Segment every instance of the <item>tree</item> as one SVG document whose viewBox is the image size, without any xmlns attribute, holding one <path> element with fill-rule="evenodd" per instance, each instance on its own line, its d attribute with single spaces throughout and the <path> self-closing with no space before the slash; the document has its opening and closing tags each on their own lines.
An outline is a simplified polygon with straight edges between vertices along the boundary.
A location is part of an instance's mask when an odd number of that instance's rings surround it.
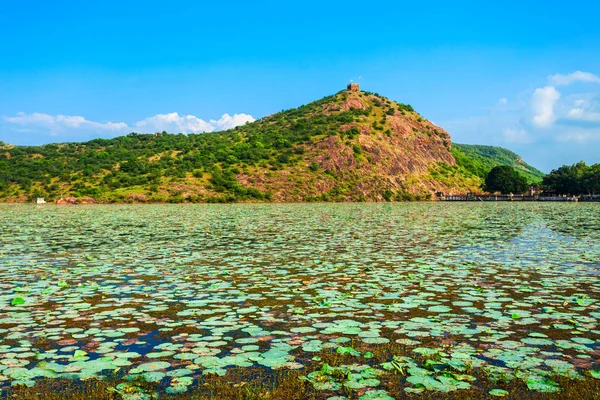
<svg viewBox="0 0 600 400">
<path fill-rule="evenodd" d="M 543 182 L 544 187 L 560 194 L 569 194 L 573 195 L 582 194 L 594 194 L 600 192 L 600 164 L 589 166 L 582 161 L 570 166 L 566 165 L 554 170 L 549 174 L 544 177 Z"/>
<path fill-rule="evenodd" d="M 513 193 L 521 193 L 526 191 L 529 186 L 526 179 L 513 168 L 509 166 L 495 166 L 488 174 L 486 178 L 484 187 L 486 191 L 490 192 Z"/>
<path fill-rule="evenodd" d="M 595 164 L 590 166 L 588 172 L 585 177 L 589 193 L 590 191 L 592 195 L 599 194 L 600 192 L 600 164 Z"/>
</svg>

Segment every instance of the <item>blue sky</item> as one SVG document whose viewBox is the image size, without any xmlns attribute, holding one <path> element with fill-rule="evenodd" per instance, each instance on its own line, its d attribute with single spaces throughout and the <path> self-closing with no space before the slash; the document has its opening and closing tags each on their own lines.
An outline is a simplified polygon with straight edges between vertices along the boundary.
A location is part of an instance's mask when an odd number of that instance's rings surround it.
<svg viewBox="0 0 600 400">
<path fill-rule="evenodd" d="M 597 21 L 600 5 L 595 2 L 520 1 L 488 2 L 475 1 L 429 2 L 426 7 L 416 2 L 277 2 L 119 1 L 88 2 L 74 1 L 4 1 L 0 15 L 0 141 L 16 144 L 37 144 L 117 136 L 131 131 L 152 132 L 159 130 L 191 132 L 223 129 L 315 100 L 343 89 L 350 79 L 359 80 L 363 88 L 414 106 L 424 116 L 451 132 L 454 142 L 501 145 L 519 153 L 527 161 L 545 171 L 576 161 L 600 162 L 600 27 Z"/>
</svg>

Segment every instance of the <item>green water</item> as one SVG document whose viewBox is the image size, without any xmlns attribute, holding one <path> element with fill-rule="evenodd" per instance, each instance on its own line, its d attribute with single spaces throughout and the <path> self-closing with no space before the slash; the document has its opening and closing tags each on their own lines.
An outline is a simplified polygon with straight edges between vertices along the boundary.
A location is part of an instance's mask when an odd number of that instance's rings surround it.
<svg viewBox="0 0 600 400">
<path fill-rule="evenodd" d="M 535 383 L 557 374 L 578 378 L 582 372 L 600 368 L 600 204 L 423 203 L 394 204 L 187 205 L 62 206 L 0 205 L 0 385 L 32 384 L 42 376 L 78 379 L 107 374 L 116 369 L 162 383 L 172 392 L 183 391 L 201 374 L 223 374 L 231 367 L 302 368 L 317 353 L 360 343 L 375 346 L 397 342 L 415 349 L 415 355 L 432 352 L 449 364 L 467 359 L 470 366 L 487 369 L 490 375 L 504 373 Z M 387 365 L 373 365 L 359 354 L 359 362 L 385 372 Z M 414 378 L 414 390 L 430 389 Z"/>
</svg>

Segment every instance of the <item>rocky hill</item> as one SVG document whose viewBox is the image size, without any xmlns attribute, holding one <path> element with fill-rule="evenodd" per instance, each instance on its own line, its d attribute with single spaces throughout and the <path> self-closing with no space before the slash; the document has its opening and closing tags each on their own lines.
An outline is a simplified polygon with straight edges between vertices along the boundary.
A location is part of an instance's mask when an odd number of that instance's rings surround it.
<svg viewBox="0 0 600 400">
<path fill-rule="evenodd" d="M 482 181 L 481 175 L 468 166 L 469 154 L 453 152 L 451 138 L 447 132 L 419 115 L 411 106 L 395 102 L 373 93 L 359 91 L 356 86 L 298 108 L 278 113 L 228 131 L 197 134 L 132 134 L 112 139 L 97 139 L 83 143 L 50 144 L 42 146 L 11 146 L 0 143 L 0 198 L 4 201 L 27 201 L 40 196 L 52 201 L 62 198 L 70 202 L 152 201 L 167 202 L 288 201 L 371 201 L 427 199 L 435 197 L 435 192 L 456 193 L 477 190 Z M 461 162 L 457 165 L 457 153 Z"/>
</svg>

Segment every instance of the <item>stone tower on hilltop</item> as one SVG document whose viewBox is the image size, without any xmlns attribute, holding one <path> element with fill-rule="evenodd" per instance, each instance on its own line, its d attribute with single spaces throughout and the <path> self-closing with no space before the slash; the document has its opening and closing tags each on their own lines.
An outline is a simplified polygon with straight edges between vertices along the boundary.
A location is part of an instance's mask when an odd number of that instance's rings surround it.
<svg viewBox="0 0 600 400">
<path fill-rule="evenodd" d="M 351 83 L 347 85 L 347 90 L 353 92 L 358 92 L 360 91 L 360 87 L 359 84 L 355 83 Z"/>
</svg>

